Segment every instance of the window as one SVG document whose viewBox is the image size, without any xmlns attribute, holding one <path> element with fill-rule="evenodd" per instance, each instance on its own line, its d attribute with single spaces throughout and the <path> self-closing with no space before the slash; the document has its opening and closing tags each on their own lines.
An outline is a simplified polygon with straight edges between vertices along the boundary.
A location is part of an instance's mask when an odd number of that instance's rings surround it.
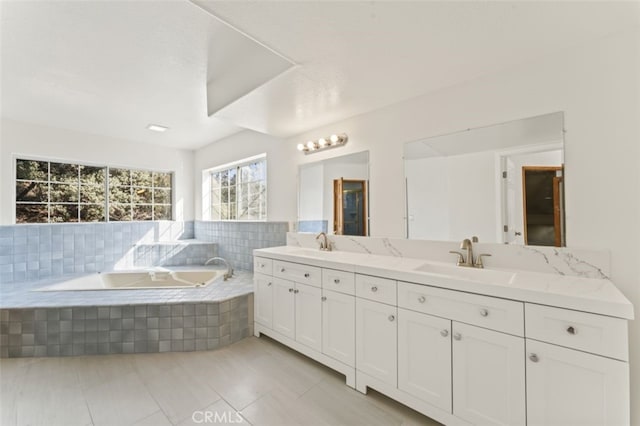
<svg viewBox="0 0 640 426">
<path fill-rule="evenodd" d="M 16 223 L 94 222 L 144 220 L 172 220 L 172 173 L 136 170 L 44 161 L 16 159 Z"/>
<path fill-rule="evenodd" d="M 208 171 L 211 192 L 210 197 L 210 220 L 266 220 L 266 159 L 264 155 L 232 166 L 226 166 Z"/>
</svg>

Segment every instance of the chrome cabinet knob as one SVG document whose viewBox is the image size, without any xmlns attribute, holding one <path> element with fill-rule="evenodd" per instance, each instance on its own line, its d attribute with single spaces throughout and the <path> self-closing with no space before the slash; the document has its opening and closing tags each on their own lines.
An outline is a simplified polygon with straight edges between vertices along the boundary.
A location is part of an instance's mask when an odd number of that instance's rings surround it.
<svg viewBox="0 0 640 426">
<path fill-rule="evenodd" d="M 420 296 L 418 299 L 419 303 L 425 303 L 426 299 L 424 296 Z"/>
<path fill-rule="evenodd" d="M 479 310 L 481 316 L 486 317 L 488 316 L 489 312 L 487 309 L 482 308 L 481 310 L 480 308 L 480 312 Z"/>
<path fill-rule="evenodd" d="M 372 292 L 377 292 L 378 288 L 376 286 L 372 286 L 371 289 Z"/>
<path fill-rule="evenodd" d="M 285 268 L 281 268 L 280 271 L 281 272 L 285 272 Z"/>
<path fill-rule="evenodd" d="M 328 297 L 324 296 L 322 297 L 321 298 L 321 299 L 323 302 L 327 300 L 327 298 Z"/>
<path fill-rule="evenodd" d="M 268 282 L 267 286 L 271 286 L 272 284 L 272 282 Z"/>
<path fill-rule="evenodd" d="M 454 340 L 458 340 L 457 341 L 461 340 L 461 334 L 459 333 L 454 333 L 453 336 Z"/>
<path fill-rule="evenodd" d="M 389 315 L 388 320 L 392 322 L 395 320 L 395 316 L 393 315 Z"/>
<path fill-rule="evenodd" d="M 294 290 L 294 294 L 296 294 L 300 292 L 298 291 L 300 290 L 296 289 Z"/>
<path fill-rule="evenodd" d="M 566 330 L 569 334 L 573 335 L 577 334 L 577 330 L 572 326 L 569 326 Z"/>
<path fill-rule="evenodd" d="M 529 358 L 532 362 L 537 363 L 539 361 L 539 357 L 535 353 L 531 353 L 529 356 Z"/>
<path fill-rule="evenodd" d="M 294 289 L 293 288 L 289 288 L 289 290 L 288 290 L 290 293 L 294 291 Z"/>
<path fill-rule="evenodd" d="M 262 268 L 264 268 L 265 265 L 263 263 L 259 263 L 259 267 Z"/>
<path fill-rule="evenodd" d="M 305 278 L 309 278 L 310 276 L 310 274 L 309 273 L 305 273 L 304 276 Z"/>
<path fill-rule="evenodd" d="M 334 278 L 334 283 L 337 284 L 341 283 L 340 282 L 340 279 L 336 278 L 335 280 Z"/>
<path fill-rule="evenodd" d="M 447 337 L 449 335 L 449 331 L 447 329 L 443 329 L 440 333 L 442 337 Z"/>
</svg>

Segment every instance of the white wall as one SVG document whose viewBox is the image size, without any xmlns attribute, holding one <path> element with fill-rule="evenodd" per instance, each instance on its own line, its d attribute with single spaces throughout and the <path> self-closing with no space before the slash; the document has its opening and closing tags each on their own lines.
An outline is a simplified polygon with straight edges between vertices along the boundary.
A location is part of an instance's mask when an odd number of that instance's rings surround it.
<svg viewBox="0 0 640 426">
<path fill-rule="evenodd" d="M 608 37 L 514 69 L 406 101 L 392 106 L 323 127 L 289 139 L 290 150 L 295 150 L 295 143 L 337 132 L 347 132 L 350 142 L 342 149 L 316 155 L 331 156 L 366 150 L 370 150 L 370 180 L 371 236 L 403 237 L 405 231 L 402 146 L 404 142 L 441 134 L 557 111 L 565 111 L 566 213 L 568 246 L 611 250 L 612 279 L 640 312 L 640 243 L 640 119 L 640 30 L 636 29 Z M 640 401 L 640 343 L 640 321 L 631 322 L 632 401 Z M 640 424 L 640 404 L 636 403 L 633 409 L 633 424 Z M 296 211 L 292 210 L 281 214 L 293 216 Z"/>
<path fill-rule="evenodd" d="M 111 138 L 51 127 L 28 124 L 2 118 L 0 134 L 0 224 L 7 225 L 12 224 L 14 219 L 14 162 L 16 156 L 25 156 L 64 161 L 147 169 L 175 172 L 174 197 L 175 207 L 174 220 L 193 220 L 194 216 L 193 158 L 193 151 L 161 147 L 125 140 Z"/>
<path fill-rule="evenodd" d="M 285 144 L 281 139 L 252 131 L 246 130 L 216 142 L 200 149 L 195 152 L 195 159 L 194 174 L 196 194 L 202 194 L 202 171 L 208 169 L 265 153 L 267 157 L 267 221 L 295 221 L 297 214 L 297 165 L 294 160 L 294 156 L 301 156 L 296 147 Z M 202 196 L 195 196 L 195 216 L 197 220 L 202 220 Z"/>
</svg>

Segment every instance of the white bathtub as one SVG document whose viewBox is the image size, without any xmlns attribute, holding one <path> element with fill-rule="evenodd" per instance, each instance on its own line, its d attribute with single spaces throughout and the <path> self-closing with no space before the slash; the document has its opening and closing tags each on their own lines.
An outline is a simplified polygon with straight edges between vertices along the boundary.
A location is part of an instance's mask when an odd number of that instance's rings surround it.
<svg viewBox="0 0 640 426">
<path fill-rule="evenodd" d="M 197 288 L 204 287 L 223 278 L 226 271 L 209 269 L 199 269 L 195 268 L 187 269 L 181 268 L 177 269 L 161 268 L 161 269 L 122 271 L 99 273 L 76 278 L 38 289 L 38 291 L 97 290 L 151 289 L 184 288 Z"/>
</svg>

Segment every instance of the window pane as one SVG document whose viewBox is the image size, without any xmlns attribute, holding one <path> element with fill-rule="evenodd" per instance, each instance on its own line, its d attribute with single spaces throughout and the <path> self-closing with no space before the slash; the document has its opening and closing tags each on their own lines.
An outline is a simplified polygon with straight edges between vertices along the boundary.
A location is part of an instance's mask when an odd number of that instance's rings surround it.
<svg viewBox="0 0 640 426">
<path fill-rule="evenodd" d="M 73 184 L 64 184 L 50 183 L 50 200 L 52 203 L 55 202 L 67 203 L 68 202 L 78 202 L 79 196 L 79 189 L 77 183 Z"/>
<path fill-rule="evenodd" d="M 128 169 L 124 169 L 110 168 L 109 171 L 109 186 L 120 185 L 131 185 L 130 171 Z"/>
<path fill-rule="evenodd" d="M 109 204 L 109 221 L 131 221 L 131 206 L 128 204 Z"/>
<path fill-rule="evenodd" d="M 51 181 L 66 182 L 78 182 L 78 165 L 72 164 L 62 163 L 58 163 L 50 162 L 50 171 Z"/>
<path fill-rule="evenodd" d="M 171 180 L 172 174 L 170 173 L 166 173 L 154 172 L 154 187 L 170 188 L 172 179 Z"/>
<path fill-rule="evenodd" d="M 171 206 L 160 206 L 156 205 L 155 207 L 154 205 L 154 220 L 171 220 L 172 218 L 171 210 Z"/>
<path fill-rule="evenodd" d="M 18 159 L 16 163 L 16 179 L 48 181 L 48 161 L 40 161 L 24 160 Z"/>
<path fill-rule="evenodd" d="M 171 190 L 169 189 L 155 189 L 154 192 L 154 203 L 159 204 L 170 204 L 171 202 Z"/>
<path fill-rule="evenodd" d="M 152 186 L 153 179 L 152 178 L 152 172 L 148 171 L 136 170 L 132 170 L 131 174 L 132 176 L 132 185 L 137 186 Z"/>
<path fill-rule="evenodd" d="M 229 186 L 232 186 L 236 184 L 236 169 L 234 168 L 229 170 L 228 171 L 228 176 Z"/>
<path fill-rule="evenodd" d="M 111 186 L 110 189 L 109 203 L 131 203 L 131 188 L 128 186 Z"/>
<path fill-rule="evenodd" d="M 46 203 L 48 200 L 48 183 L 28 182 L 16 182 L 16 201 L 44 202 Z"/>
<path fill-rule="evenodd" d="M 235 204 L 236 202 L 236 186 L 231 186 L 229 189 L 229 202 Z"/>
<path fill-rule="evenodd" d="M 50 208 L 50 222 L 78 222 L 78 206 L 74 204 L 67 204 L 63 205 L 59 204 L 52 204 Z"/>
<path fill-rule="evenodd" d="M 221 220 L 221 206 L 219 205 L 213 205 L 211 208 L 211 219 L 214 220 Z"/>
<path fill-rule="evenodd" d="M 151 188 L 133 188 L 133 202 L 140 204 L 152 204 L 152 192 Z"/>
<path fill-rule="evenodd" d="M 229 204 L 221 204 L 220 209 L 220 216 L 221 220 L 227 220 L 229 219 L 228 210 L 229 212 L 228 205 Z"/>
<path fill-rule="evenodd" d="M 211 204 L 214 205 L 220 204 L 221 200 L 221 190 L 219 189 L 215 190 L 213 190 L 211 194 Z"/>
<path fill-rule="evenodd" d="M 81 203 L 100 204 L 104 205 L 105 201 L 105 187 L 96 185 L 81 185 L 80 190 L 80 199 Z"/>
<path fill-rule="evenodd" d="M 104 185 L 105 178 L 106 172 L 106 167 L 80 166 L 80 176 L 82 184 L 89 184 Z"/>
<path fill-rule="evenodd" d="M 134 205 L 133 210 L 133 220 L 139 221 L 148 220 L 152 220 L 152 206 L 150 205 Z"/>
<path fill-rule="evenodd" d="M 44 223 L 48 222 L 48 209 L 47 204 L 16 204 L 16 223 Z"/>
<path fill-rule="evenodd" d="M 211 186 L 212 190 L 217 189 L 219 189 L 221 185 L 221 174 L 219 173 L 212 173 L 211 176 Z"/>
<path fill-rule="evenodd" d="M 231 203 L 230 205 L 229 203 L 229 210 L 228 219 L 231 220 L 236 220 L 237 218 L 237 207 L 235 203 Z"/>
<path fill-rule="evenodd" d="M 227 187 L 222 187 L 221 190 L 221 197 L 220 199 L 223 204 L 228 202 L 229 200 L 229 188 Z"/>
<path fill-rule="evenodd" d="M 91 205 L 82 205 L 80 208 L 80 220 L 83 222 L 94 222 L 105 221 L 105 208 L 104 204 L 93 204 Z"/>
<path fill-rule="evenodd" d="M 220 172 L 220 185 L 223 186 L 228 186 L 228 170 L 226 170 Z"/>
</svg>

